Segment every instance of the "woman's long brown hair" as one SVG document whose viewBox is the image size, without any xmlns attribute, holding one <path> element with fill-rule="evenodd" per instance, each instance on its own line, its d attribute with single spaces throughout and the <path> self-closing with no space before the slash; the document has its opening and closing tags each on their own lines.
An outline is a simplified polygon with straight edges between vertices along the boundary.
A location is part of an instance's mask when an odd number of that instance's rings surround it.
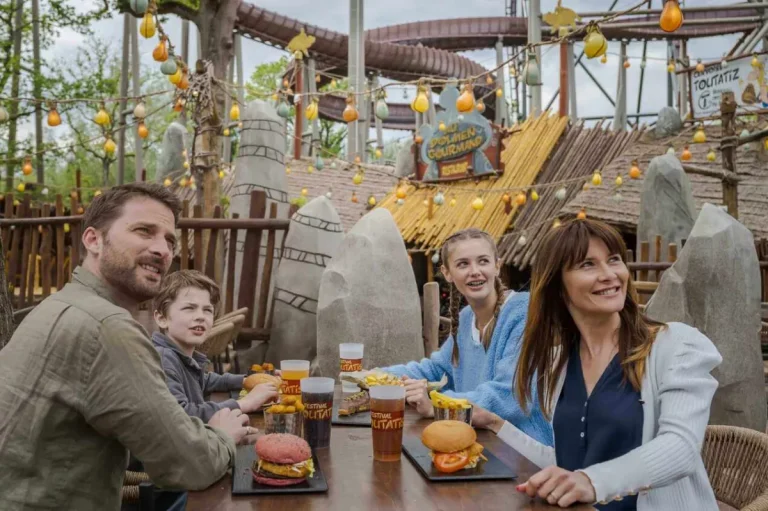
<svg viewBox="0 0 768 511">
<path fill-rule="evenodd" d="M 618 254 L 626 265 L 626 246 L 618 231 L 604 223 L 587 219 L 566 222 L 547 233 L 537 254 L 532 274 L 529 308 L 520 356 L 515 378 L 515 392 L 523 410 L 527 410 L 528 403 L 532 400 L 532 383 L 535 377 L 536 391 L 540 407 L 546 417 L 551 420 L 552 406 L 559 376 L 573 347 L 580 342 L 580 333 L 566 305 L 566 293 L 562 278 L 563 272 L 572 268 L 586 258 L 591 238 L 605 243 L 610 254 Z M 633 281 L 630 274 L 624 307 L 619 313 L 621 322 L 618 334 L 618 351 L 625 379 L 629 381 L 635 390 L 640 390 L 645 368 L 645 360 L 649 354 L 657 332 L 664 324 L 651 320 L 640 312 Z"/>
</svg>

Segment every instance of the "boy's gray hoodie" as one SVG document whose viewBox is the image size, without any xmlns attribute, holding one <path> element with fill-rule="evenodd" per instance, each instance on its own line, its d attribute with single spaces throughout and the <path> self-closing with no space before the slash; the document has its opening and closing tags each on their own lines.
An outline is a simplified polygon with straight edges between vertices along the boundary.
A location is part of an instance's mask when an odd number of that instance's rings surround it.
<svg viewBox="0 0 768 511">
<path fill-rule="evenodd" d="M 207 356 L 195 351 L 191 357 L 183 353 L 177 345 L 161 332 L 155 332 L 152 336 L 152 342 L 159 353 L 169 389 L 172 394 L 188 415 L 200 418 L 205 424 L 221 408 L 239 409 L 238 401 L 231 399 L 221 402 L 205 401 L 204 397 L 213 392 L 227 392 L 241 389 L 244 376 L 227 373 L 220 375 L 213 372 L 205 373 L 203 369 L 208 362 Z"/>
</svg>

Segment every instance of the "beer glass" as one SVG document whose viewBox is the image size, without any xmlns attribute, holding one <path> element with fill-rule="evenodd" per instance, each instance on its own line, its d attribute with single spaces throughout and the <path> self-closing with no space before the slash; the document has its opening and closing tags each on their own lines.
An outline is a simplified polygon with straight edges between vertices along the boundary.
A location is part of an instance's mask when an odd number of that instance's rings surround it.
<svg viewBox="0 0 768 511">
<path fill-rule="evenodd" d="M 309 377 L 310 362 L 305 360 L 283 360 L 281 363 L 281 376 L 282 380 L 281 391 L 283 396 L 301 396 L 300 380 Z"/>
<path fill-rule="evenodd" d="M 332 411 L 333 405 L 334 386 L 335 382 L 333 378 L 317 377 L 310 377 L 300 380 L 302 402 L 304 406 L 304 438 L 312 449 L 326 447 L 330 445 Z"/>
<path fill-rule="evenodd" d="M 342 343 L 339 345 L 340 359 L 340 377 L 349 372 L 357 372 L 363 370 L 362 359 L 363 361 L 364 344 L 358 343 Z M 357 392 L 361 389 L 354 383 L 341 380 L 342 384 L 342 392 L 347 393 L 352 393 Z"/>
<path fill-rule="evenodd" d="M 405 408 L 405 387 L 383 385 L 370 387 L 370 397 L 371 419 L 374 460 L 388 462 L 400 460 L 401 455 Z"/>
</svg>

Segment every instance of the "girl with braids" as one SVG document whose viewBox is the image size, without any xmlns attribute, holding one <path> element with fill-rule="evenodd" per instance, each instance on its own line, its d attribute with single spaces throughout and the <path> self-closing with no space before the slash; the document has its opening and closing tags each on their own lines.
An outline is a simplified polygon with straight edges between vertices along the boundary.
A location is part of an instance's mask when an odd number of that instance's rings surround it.
<svg viewBox="0 0 768 511">
<path fill-rule="evenodd" d="M 507 293 L 499 277 L 500 265 L 496 244 L 489 234 L 479 229 L 469 228 L 455 233 L 447 239 L 441 250 L 442 273 L 451 285 L 450 300 L 451 334 L 438 351 L 421 361 L 383 368 L 387 372 L 404 377 L 406 389 L 406 400 L 423 416 L 433 416 L 433 407 L 427 393 L 427 381 L 437 381 L 447 374 L 446 395 L 466 399 L 478 406 L 491 411 L 509 421 L 541 443 L 548 445 L 552 444 L 552 428 L 538 408 L 525 415 L 512 395 L 513 373 L 517 363 L 528 303 L 528 293 Z M 469 305 L 459 310 L 460 294 L 464 297 Z"/>
<path fill-rule="evenodd" d="M 545 499 L 564 508 L 578 501 L 593 504 L 599 510 L 718 510 L 700 453 L 709 416 L 711 401 L 719 382 L 710 374 L 723 360 L 712 342 L 698 330 L 681 323 L 660 323 L 644 316 L 637 305 L 632 280 L 624 259 L 626 247 L 618 232 L 604 223 L 588 220 L 574 220 L 550 231 L 544 238 L 533 269 L 530 304 L 515 380 L 516 399 L 525 407 L 537 404 L 553 420 L 554 447 L 542 445 L 517 427 L 482 409 L 473 414 L 473 425 L 488 428 L 542 469 L 517 487 L 518 491 Z"/>
</svg>

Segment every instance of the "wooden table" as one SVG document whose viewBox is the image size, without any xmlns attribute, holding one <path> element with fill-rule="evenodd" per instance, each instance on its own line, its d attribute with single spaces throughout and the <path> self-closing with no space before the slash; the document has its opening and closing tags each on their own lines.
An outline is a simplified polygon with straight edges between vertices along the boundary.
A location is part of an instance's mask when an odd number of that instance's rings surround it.
<svg viewBox="0 0 768 511">
<path fill-rule="evenodd" d="M 536 466 L 488 431 L 478 429 L 478 441 L 510 467 L 519 477 L 515 481 L 490 481 L 463 483 L 429 483 L 404 455 L 399 462 L 386 463 L 373 461 L 371 429 L 362 427 L 332 426 L 331 447 L 316 450 L 317 458 L 328 481 L 329 491 L 321 494 L 258 496 L 231 496 L 231 476 L 227 475 L 207 490 L 189 493 L 187 511 L 290 510 L 369 511 L 402 510 L 426 511 L 436 509 L 445 510 L 503 509 L 507 511 L 520 510 L 554 510 L 559 508 L 539 499 L 533 500 L 515 490 L 516 484 L 523 482 L 538 470 Z M 404 435 L 418 435 L 432 420 L 422 418 L 408 406 L 406 413 Z M 260 428 L 263 424 L 263 413 L 251 415 L 251 425 Z M 577 506 L 568 509 L 581 511 L 592 510 L 592 506 Z"/>
</svg>

